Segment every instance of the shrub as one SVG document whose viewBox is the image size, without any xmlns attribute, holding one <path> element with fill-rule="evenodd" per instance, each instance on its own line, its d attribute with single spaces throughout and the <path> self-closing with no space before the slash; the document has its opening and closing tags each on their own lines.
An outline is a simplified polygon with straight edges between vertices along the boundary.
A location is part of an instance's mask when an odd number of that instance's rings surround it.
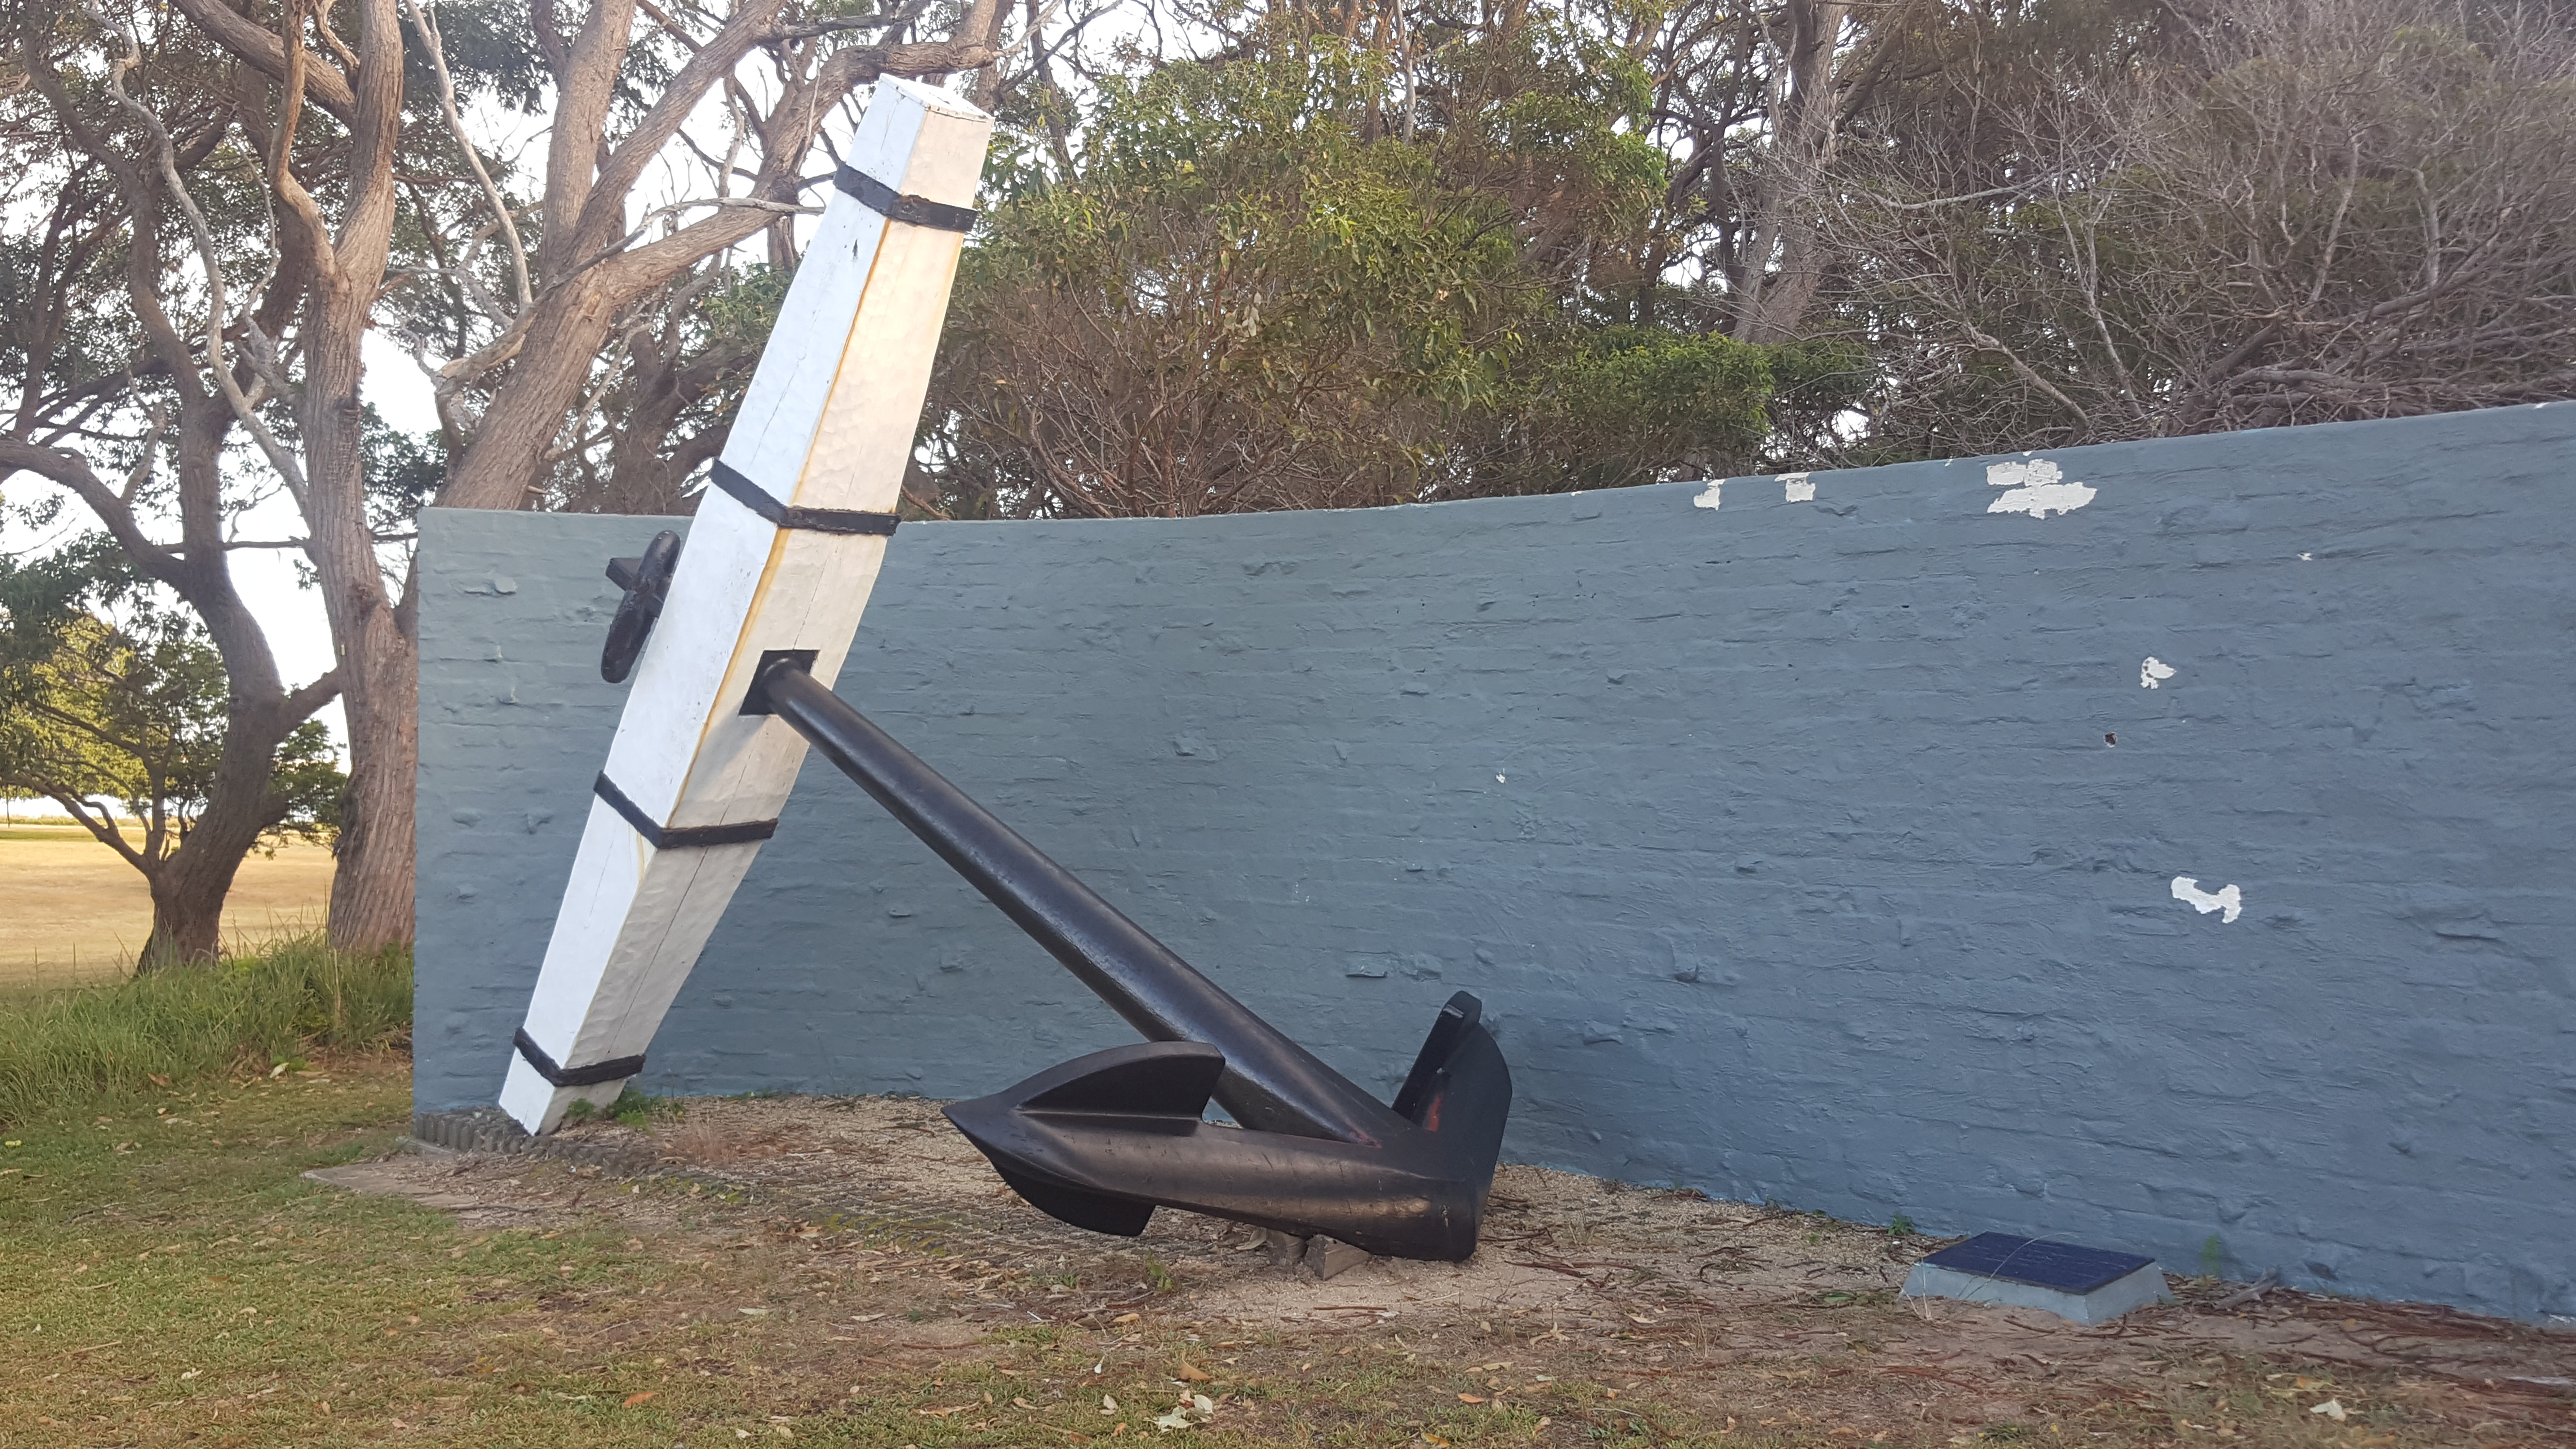
<svg viewBox="0 0 2576 1449">
<path fill-rule="evenodd" d="M 265 1073 L 312 1051 L 408 1045 L 412 1004 L 411 958 L 405 949 L 363 955 L 336 951 L 316 934 L 274 943 L 258 953 L 215 964 L 151 972 L 115 985 L 58 990 L 0 998 L 0 1126 L 14 1125 L 64 1102 L 133 1095 L 156 1086 L 243 1069 Z"/>
</svg>

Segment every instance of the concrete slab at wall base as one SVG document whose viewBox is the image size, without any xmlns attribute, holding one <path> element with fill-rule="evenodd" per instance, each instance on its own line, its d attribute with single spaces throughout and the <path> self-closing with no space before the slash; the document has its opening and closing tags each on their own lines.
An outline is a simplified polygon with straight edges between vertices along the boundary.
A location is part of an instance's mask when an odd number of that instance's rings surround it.
<svg viewBox="0 0 2576 1449">
<path fill-rule="evenodd" d="M 2576 1315 L 2565 1209 L 2576 1189 L 2576 557 L 2576 405 L 1810 474 L 1733 482 L 1713 510 L 1700 483 L 1369 511 L 1130 521 L 903 525 L 839 692 L 1179 952 L 1352 1079 L 1391 1094 L 1447 994 L 1474 990 L 1513 1065 L 1512 1158 L 1953 1233 L 1975 1228 L 2121 1246 L 2199 1271 L 2540 1318 Z M 596 669 L 614 590 L 600 574 L 665 520 L 429 511 L 422 516 L 417 1095 L 424 1112 L 493 1102 L 623 701 Z M 834 770 L 810 764 L 649 1053 L 642 1090 L 982 1093 L 1133 1033 Z M 2056 504 L 1998 511 L 2047 464 Z"/>
<path fill-rule="evenodd" d="M 1939 1297 L 1971 1302 L 2040 1309 L 2081 1324 L 2100 1324 L 2150 1304 L 2173 1301 L 2160 1266 L 2150 1264 L 2083 1294 L 2005 1279 L 1943 1268 L 1919 1261 L 1910 1272 L 1901 1292 L 1904 1297 Z"/>
</svg>

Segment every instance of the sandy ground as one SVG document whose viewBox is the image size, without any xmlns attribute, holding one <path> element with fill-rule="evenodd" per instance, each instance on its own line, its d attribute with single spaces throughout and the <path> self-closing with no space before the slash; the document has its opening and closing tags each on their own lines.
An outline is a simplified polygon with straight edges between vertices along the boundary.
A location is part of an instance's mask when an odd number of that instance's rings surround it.
<svg viewBox="0 0 2576 1449">
<path fill-rule="evenodd" d="M 140 872 L 77 826 L 18 826 L 0 828 L 0 988 L 75 984 L 121 976 L 150 933 L 150 892 Z M 227 938 L 247 944 L 317 928 L 323 922 L 332 873 L 332 858 L 326 847 L 297 843 L 280 848 L 273 859 L 256 853 L 244 862 L 228 900 L 224 924 Z"/>
<path fill-rule="evenodd" d="M 1375 1342 L 1454 1357 L 1498 1401 L 1578 1373 L 1638 1398 L 1676 1400 L 1778 1426 L 1836 1423 L 1918 1442 L 1948 1425 L 2082 1428 L 2083 1415 L 2155 1410 L 2219 1365 L 2259 1360 L 2261 1393 L 2298 1403 L 2402 1404 L 2415 1422 L 2452 1426 L 2437 1442 L 2576 1444 L 2576 1335 L 2434 1309 L 2173 1279 L 2181 1302 L 2087 1329 L 2038 1312 L 1897 1297 L 1910 1263 L 1944 1244 L 1798 1214 L 1509 1164 L 1497 1176 L 1480 1252 L 1464 1265 L 1373 1259 L 1330 1280 L 1272 1264 L 1257 1232 L 1167 1209 L 1134 1241 L 1066 1228 L 1023 1204 L 925 1100 L 786 1099 L 694 1101 L 683 1120 L 646 1130 L 589 1123 L 556 1139 L 589 1155 L 588 1163 L 433 1152 L 317 1173 L 345 1187 L 402 1194 L 489 1227 L 540 1227 L 584 1212 L 621 1214 L 641 1228 L 813 1240 L 817 1252 L 861 1255 L 871 1284 L 909 1285 L 872 1314 L 829 1326 L 834 1341 L 901 1358 L 973 1353 L 979 1334 L 1040 1321 L 1103 1331 L 1173 1325 L 1274 1350 L 1284 1364 Z M 938 1325 L 916 1311 L 872 1325 L 904 1302 L 936 1306 Z"/>
</svg>

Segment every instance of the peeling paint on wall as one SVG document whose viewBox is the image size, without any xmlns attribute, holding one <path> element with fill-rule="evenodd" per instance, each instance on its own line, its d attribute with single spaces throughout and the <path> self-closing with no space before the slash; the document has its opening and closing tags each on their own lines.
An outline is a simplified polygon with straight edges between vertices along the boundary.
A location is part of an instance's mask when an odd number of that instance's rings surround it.
<svg viewBox="0 0 2576 1449">
<path fill-rule="evenodd" d="M 2200 914 L 2222 911 L 2222 923 L 2234 923 L 2242 912 L 2241 894 L 2238 885 L 2230 884 L 2213 894 L 2199 890 L 2196 877 L 2176 876 L 2171 883 L 2171 893 L 2174 899 L 2191 904 Z"/>
<path fill-rule="evenodd" d="M 2176 677 L 2175 668 L 2162 662 L 2153 656 L 2149 656 L 2142 661 L 2140 676 L 2141 687 L 2151 689 L 2159 688 L 2162 681 Z"/>
<path fill-rule="evenodd" d="M 2045 518 L 2051 511 L 2063 515 L 2092 502 L 2098 490 L 2080 482 L 2063 482 L 2059 465 L 2046 459 L 1992 463 L 1987 470 L 1988 485 L 2012 489 L 1991 501 L 1988 513 L 2026 513 L 2035 518 Z"/>
<path fill-rule="evenodd" d="M 1705 483 L 1705 491 L 1692 499 L 1693 507 L 1715 510 L 1720 508 L 1722 480 L 1710 480 Z"/>
<path fill-rule="evenodd" d="M 1791 503 L 1813 501 L 1815 494 L 1815 486 L 1809 473 L 1798 472 L 1781 475 L 1784 488 L 1784 501 Z"/>
</svg>

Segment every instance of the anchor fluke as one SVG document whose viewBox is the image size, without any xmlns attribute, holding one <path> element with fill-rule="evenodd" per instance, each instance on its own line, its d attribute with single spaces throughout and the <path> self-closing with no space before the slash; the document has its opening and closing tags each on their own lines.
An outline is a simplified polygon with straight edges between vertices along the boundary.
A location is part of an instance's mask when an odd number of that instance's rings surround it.
<svg viewBox="0 0 2576 1449">
<path fill-rule="evenodd" d="M 1208 1123 L 1200 1117 L 1226 1063 L 1221 1053 L 1199 1042 L 1163 1042 L 1116 1048 L 1075 1059 L 991 1096 L 950 1105 L 945 1114 L 1032 1206 L 1079 1227 L 1131 1236 L 1143 1231 L 1156 1205 L 1173 1206 L 1303 1236 L 1324 1234 L 1377 1254 L 1456 1261 L 1472 1254 L 1499 1148 L 1511 1085 L 1499 1051 L 1479 1022 L 1477 1000 L 1461 992 L 1445 1009 L 1416 1069 L 1421 1117 L 1372 1145 Z"/>
</svg>

